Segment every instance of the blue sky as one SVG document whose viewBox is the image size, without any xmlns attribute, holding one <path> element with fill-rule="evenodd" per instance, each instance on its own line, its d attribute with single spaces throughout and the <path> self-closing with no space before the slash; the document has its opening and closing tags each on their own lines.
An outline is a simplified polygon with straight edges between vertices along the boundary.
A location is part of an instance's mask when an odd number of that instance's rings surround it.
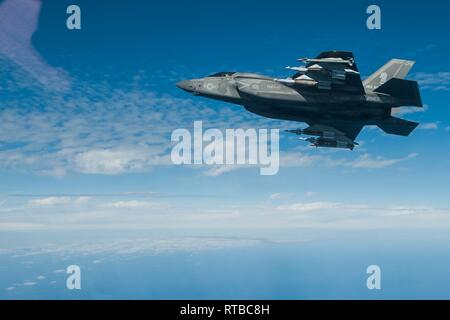
<svg viewBox="0 0 450 320">
<path fill-rule="evenodd" d="M 252 240 L 299 244 L 306 239 L 312 243 L 310 250 L 330 254 L 319 243 L 351 234 L 354 241 L 398 245 L 412 259 L 420 260 L 429 251 L 437 254 L 430 259 L 438 264 L 440 255 L 449 251 L 445 235 L 450 225 L 449 181 L 450 149 L 450 78 L 447 3 L 413 4 L 407 1 L 377 1 L 382 11 L 382 30 L 371 31 L 366 28 L 366 7 L 373 3 L 357 1 L 343 5 L 335 2 L 263 1 L 164 1 L 76 1 L 82 12 L 82 31 L 68 31 L 65 26 L 67 1 L 5 0 L 0 3 L 0 228 L 0 261 L 11 267 L 16 252 L 41 253 L 45 257 L 34 277 L 60 269 L 68 255 L 74 261 L 84 254 L 92 255 L 91 261 L 104 260 L 103 255 L 118 256 L 123 244 L 131 252 L 133 238 L 147 239 L 152 246 L 140 245 L 139 255 L 151 255 L 160 242 L 187 243 L 180 254 L 197 250 L 234 251 L 238 254 Z M 401 109 L 401 116 L 422 123 L 408 138 L 387 135 L 375 128 L 366 128 L 357 139 L 362 145 L 353 151 L 310 148 L 293 136 L 282 134 L 280 144 L 281 168 L 276 176 L 260 176 L 257 167 L 237 168 L 174 166 L 170 160 L 170 133 L 177 128 L 192 128 L 194 120 L 202 120 L 205 126 L 223 129 L 245 127 L 292 129 L 300 124 L 265 119 L 249 113 L 237 106 L 190 96 L 175 87 L 177 81 L 226 70 L 258 72 L 276 77 L 287 75 L 284 66 L 295 64 L 295 59 L 333 49 L 353 51 L 362 75 L 367 76 L 391 58 L 411 59 L 417 61 L 408 78 L 418 80 L 426 109 Z M 1 285 L 0 297 L 21 296 L 21 291 L 37 285 L 23 285 L 30 276 L 18 272 L 13 282 L 8 270 L 2 270 Z M 328 297 L 326 288 L 310 283 L 308 288 L 318 293 L 314 297 Z M 87 241 L 92 251 L 72 250 L 79 240 Z M 289 259 L 289 251 L 275 258 L 294 268 L 297 264 Z M 415 253 L 410 250 L 435 233 L 438 240 L 428 241 Z M 96 238 L 100 236 L 122 244 L 111 248 Z M 345 257 L 352 261 L 351 241 L 345 241 Z M 202 298 L 215 290 L 213 277 Z M 287 280 L 280 276 L 272 279 L 275 286 Z M 405 286 L 405 291 L 420 292 L 420 287 Z M 193 277 L 185 286 L 197 289 Z M 444 284 L 449 278 L 446 273 L 438 273 Z M 176 256 L 163 262 L 171 267 Z M 38 297 L 41 291 L 35 290 L 31 297 Z M 403 267 L 394 263 L 397 274 Z M 377 233 L 389 235 L 389 242 Z M 390 252 L 379 260 L 390 258 Z"/>
</svg>

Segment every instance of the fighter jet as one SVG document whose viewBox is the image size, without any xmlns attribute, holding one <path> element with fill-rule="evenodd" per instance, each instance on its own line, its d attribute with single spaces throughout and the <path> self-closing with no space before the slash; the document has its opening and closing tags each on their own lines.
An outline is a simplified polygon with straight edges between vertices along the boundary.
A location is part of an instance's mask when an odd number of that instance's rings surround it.
<svg viewBox="0 0 450 320">
<path fill-rule="evenodd" d="M 359 144 L 354 141 L 364 126 L 373 125 L 380 127 L 385 133 L 403 136 L 407 136 L 417 127 L 418 123 L 398 118 L 392 115 L 396 108 L 403 106 L 423 107 L 417 82 L 404 79 L 415 62 L 397 59 L 391 60 L 362 82 L 352 51 L 328 51 L 320 53 L 315 59 L 305 58 L 298 59 L 304 65 L 287 68 L 296 72 L 290 77 L 281 79 L 252 73 L 230 72 L 219 72 L 204 78 L 187 80 L 177 83 L 178 87 L 195 95 L 241 105 L 248 111 L 269 118 L 305 122 L 309 126 L 303 129 L 285 130 L 294 134 L 312 136 L 302 140 L 310 142 L 312 146 L 352 149 Z"/>
</svg>

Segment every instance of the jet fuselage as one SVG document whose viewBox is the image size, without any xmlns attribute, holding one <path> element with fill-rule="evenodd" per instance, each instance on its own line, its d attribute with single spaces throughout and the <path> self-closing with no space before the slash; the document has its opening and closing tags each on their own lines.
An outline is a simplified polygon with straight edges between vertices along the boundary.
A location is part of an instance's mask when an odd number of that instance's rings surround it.
<svg viewBox="0 0 450 320">
<path fill-rule="evenodd" d="M 334 92 L 306 86 L 301 88 L 282 83 L 271 78 L 255 74 L 239 73 L 221 73 L 208 77 L 182 81 L 176 85 L 180 88 L 195 95 L 242 105 L 249 111 L 262 116 L 277 119 L 307 122 L 312 119 L 333 119 L 345 121 L 361 121 L 367 124 L 374 124 L 390 116 L 391 109 L 396 103 L 395 99 L 389 95 L 374 93 L 367 93 L 363 95 L 353 92 Z"/>
</svg>

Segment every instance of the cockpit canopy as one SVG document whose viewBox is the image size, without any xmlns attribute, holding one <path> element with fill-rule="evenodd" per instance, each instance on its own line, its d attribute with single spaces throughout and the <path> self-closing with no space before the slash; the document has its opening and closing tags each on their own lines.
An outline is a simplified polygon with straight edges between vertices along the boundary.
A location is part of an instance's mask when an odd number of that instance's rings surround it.
<svg viewBox="0 0 450 320">
<path fill-rule="evenodd" d="M 220 72 L 207 76 L 210 77 L 225 77 L 234 75 L 237 72 Z"/>
</svg>

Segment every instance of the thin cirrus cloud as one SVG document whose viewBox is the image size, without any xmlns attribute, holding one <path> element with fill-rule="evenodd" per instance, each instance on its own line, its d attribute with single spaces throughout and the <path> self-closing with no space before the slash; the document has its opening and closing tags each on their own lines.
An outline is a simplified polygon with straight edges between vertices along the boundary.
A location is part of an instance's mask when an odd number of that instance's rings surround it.
<svg viewBox="0 0 450 320">
<path fill-rule="evenodd" d="M 416 153 L 412 153 L 407 156 L 400 158 L 388 159 L 381 157 L 374 157 L 368 154 L 364 154 L 359 157 L 353 161 L 352 161 L 345 165 L 354 168 L 377 169 L 385 168 L 414 158 L 419 155 Z"/>
<path fill-rule="evenodd" d="M 43 86 L 52 90 L 65 91 L 70 87 L 70 80 L 68 75 L 62 70 L 53 67 L 47 64 L 37 51 L 32 47 L 31 38 L 36 29 L 37 31 L 39 15 L 41 7 L 41 1 L 37 0 L 6 0 L 0 6 L 0 56 L 2 56 L 19 66 Z"/>
<path fill-rule="evenodd" d="M 413 74 L 413 79 L 419 82 L 419 84 L 422 89 L 436 91 L 446 91 L 450 90 L 450 71 L 442 71 L 440 72 L 420 72 Z"/>
<path fill-rule="evenodd" d="M 392 166 L 399 163 L 412 159 L 419 155 L 416 153 L 412 153 L 404 157 L 396 158 L 388 158 L 380 156 L 375 156 L 368 153 L 363 154 L 353 159 L 326 156 L 324 155 L 312 155 L 290 152 L 281 157 L 281 166 L 293 167 L 298 166 L 314 166 L 318 164 L 327 167 L 339 167 L 337 166 L 348 167 L 358 169 L 380 169 Z"/>
<path fill-rule="evenodd" d="M 366 153 L 352 159 L 349 157 L 333 157 L 326 155 L 314 155 L 304 152 L 296 152 L 289 151 L 280 153 L 280 171 L 284 168 L 322 167 L 346 167 L 356 169 L 381 169 L 393 166 L 402 162 L 410 160 L 418 156 L 418 153 L 412 153 L 404 157 L 396 158 L 388 158 L 380 156 L 376 156 Z M 217 177 L 227 173 L 243 169 L 256 168 L 259 166 L 247 164 L 248 165 L 210 165 L 202 173 L 206 176 Z"/>
</svg>

